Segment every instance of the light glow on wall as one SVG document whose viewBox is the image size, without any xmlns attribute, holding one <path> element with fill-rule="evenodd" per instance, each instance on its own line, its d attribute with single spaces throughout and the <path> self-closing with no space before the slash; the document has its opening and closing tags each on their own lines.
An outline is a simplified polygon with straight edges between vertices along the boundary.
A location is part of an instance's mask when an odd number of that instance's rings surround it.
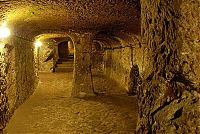
<svg viewBox="0 0 200 134">
<path fill-rule="evenodd" d="M 7 26 L 5 22 L 0 26 L 0 39 L 9 37 L 11 33 L 9 28 Z"/>
<path fill-rule="evenodd" d="M 37 47 L 37 48 L 42 46 L 42 42 L 40 41 L 36 41 L 35 43 L 35 47 Z"/>
<path fill-rule="evenodd" d="M 2 52 L 5 46 L 5 44 L 0 42 L 0 52 Z"/>
</svg>

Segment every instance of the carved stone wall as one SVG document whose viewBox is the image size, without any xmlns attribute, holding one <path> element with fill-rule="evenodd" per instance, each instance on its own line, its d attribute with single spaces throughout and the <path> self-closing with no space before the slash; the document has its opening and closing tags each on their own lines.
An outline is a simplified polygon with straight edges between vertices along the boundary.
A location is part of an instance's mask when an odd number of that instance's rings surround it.
<svg viewBox="0 0 200 134">
<path fill-rule="evenodd" d="M 33 93 L 37 85 L 37 79 L 36 73 L 37 75 L 34 56 L 33 42 L 28 41 L 18 38 L 14 38 L 8 39 L 4 44 L 5 46 L 1 48 L 0 55 L 0 132 L 4 129 L 10 118 L 16 109 L 18 107 L 23 103 L 24 103 L 27 98 Z"/>
<path fill-rule="evenodd" d="M 35 64 L 34 53 L 34 47 L 33 42 L 28 41 L 16 38 L 15 37 L 13 42 L 12 42 L 15 48 L 15 58 L 16 62 L 15 64 L 16 80 L 17 98 L 17 102 L 16 106 L 18 106 L 24 102 L 34 91 L 37 85 L 37 81 Z"/>
<path fill-rule="evenodd" d="M 53 68 L 53 58 L 49 60 L 46 62 L 45 61 L 50 55 L 52 53 L 54 45 L 53 43 L 49 44 L 47 43 L 43 43 L 41 47 L 39 48 L 34 48 L 36 49 L 35 52 L 36 50 L 35 56 L 37 57 L 36 60 L 38 63 L 38 59 L 39 61 L 39 71 L 42 72 L 52 72 Z M 38 53 L 39 55 L 39 59 L 38 58 Z"/>
<path fill-rule="evenodd" d="M 197 59 L 199 56 L 199 14 L 200 5 L 199 1 L 188 1 L 190 0 L 177 1 L 161 0 L 159 1 L 143 0 L 141 1 L 142 19 L 142 45 L 148 49 L 149 61 L 148 59 L 149 66 L 145 69 L 145 74 L 142 78 L 142 84 L 137 92 L 139 104 L 139 120 L 137 129 L 137 133 L 200 133 L 200 128 L 199 130 L 200 123 L 199 118 L 200 114 L 199 105 L 199 66 L 196 65 L 200 63 Z"/>
<path fill-rule="evenodd" d="M 148 57 L 147 57 L 145 48 L 140 45 L 140 41 L 139 40 L 135 40 L 135 42 L 131 42 L 130 41 L 131 45 L 127 43 L 128 44 L 120 44 L 124 47 L 114 47 L 111 49 L 105 49 L 104 56 L 104 74 L 108 77 L 114 80 L 118 83 L 119 83 L 121 87 L 122 87 L 128 92 L 133 92 L 130 90 L 133 90 L 130 84 L 135 85 L 131 82 L 134 82 L 130 79 L 135 76 L 134 75 L 132 71 L 135 66 L 137 66 L 138 70 L 141 74 L 143 73 L 146 67 L 147 62 L 146 62 Z"/>
<path fill-rule="evenodd" d="M 4 42 L 1 42 L 0 55 L 0 133 L 2 133 L 2 130 L 5 128 L 6 124 L 10 118 L 10 115 L 15 104 L 15 101 L 9 101 L 8 98 L 9 93 L 7 92 L 11 92 L 8 90 L 12 89 L 12 86 L 8 83 L 11 83 L 7 80 L 12 80 L 12 76 L 10 79 L 9 76 L 12 75 L 8 69 L 10 69 L 12 68 L 10 56 L 13 54 L 9 55 L 9 54 L 12 50 L 7 47 Z M 14 96 L 13 94 L 14 98 L 16 98 L 15 95 Z M 12 96 L 9 97 L 12 98 Z M 15 92 L 14 90 L 13 92 Z M 13 108 L 10 108 L 11 107 Z"/>
</svg>

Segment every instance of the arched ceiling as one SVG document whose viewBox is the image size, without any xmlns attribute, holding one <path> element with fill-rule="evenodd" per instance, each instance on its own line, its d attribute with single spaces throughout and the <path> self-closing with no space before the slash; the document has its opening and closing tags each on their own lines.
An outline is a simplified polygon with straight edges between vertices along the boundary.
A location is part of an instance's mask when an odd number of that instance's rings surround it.
<svg viewBox="0 0 200 134">
<path fill-rule="evenodd" d="M 129 32 L 117 31 L 101 31 L 96 34 L 94 39 L 93 42 L 98 43 L 103 48 L 110 49 L 126 47 L 135 47 L 135 45 L 136 45 L 140 46 L 141 44 L 140 45 L 141 40 L 140 37 L 134 34 L 128 33 Z"/>
<path fill-rule="evenodd" d="M 16 34 L 21 34 L 34 37 L 35 36 L 44 33 L 59 31 L 60 32 L 65 32 L 69 30 L 83 31 L 94 30 L 114 29 L 117 30 L 129 30 L 133 31 L 138 32 L 140 23 L 140 13 L 139 0 L 0 0 L 0 22 L 5 20 L 8 24 Z"/>
</svg>

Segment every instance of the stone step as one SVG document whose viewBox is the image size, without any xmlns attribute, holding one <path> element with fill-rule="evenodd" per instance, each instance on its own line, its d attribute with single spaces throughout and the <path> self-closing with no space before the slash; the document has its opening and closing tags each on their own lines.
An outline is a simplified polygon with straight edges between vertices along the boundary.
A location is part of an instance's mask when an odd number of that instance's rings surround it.
<svg viewBox="0 0 200 134">
<path fill-rule="evenodd" d="M 70 60 L 74 59 L 74 56 L 69 56 L 65 58 L 60 58 L 57 60 L 64 61 Z"/>
<path fill-rule="evenodd" d="M 68 67 L 72 67 L 72 69 L 74 65 L 72 64 L 57 64 L 56 67 L 67 68 Z"/>
<path fill-rule="evenodd" d="M 74 59 L 70 59 L 66 60 L 58 60 L 57 63 L 60 64 L 64 63 L 65 62 L 74 62 Z"/>
<path fill-rule="evenodd" d="M 74 58 L 74 55 L 68 55 L 68 58 Z"/>
<path fill-rule="evenodd" d="M 57 62 L 57 64 L 74 64 L 74 61 L 62 61 L 64 62 L 59 63 L 61 62 Z"/>
<path fill-rule="evenodd" d="M 57 63 L 56 65 L 55 72 L 72 72 L 73 71 L 74 63 L 73 61 L 64 61 L 61 63 Z"/>
<path fill-rule="evenodd" d="M 55 72 L 73 72 L 73 67 L 64 68 L 58 67 L 56 67 L 55 70 Z"/>
<path fill-rule="evenodd" d="M 59 58 L 58 61 L 62 62 L 63 61 L 67 61 L 72 59 L 65 58 L 61 58 L 63 59 Z"/>
</svg>

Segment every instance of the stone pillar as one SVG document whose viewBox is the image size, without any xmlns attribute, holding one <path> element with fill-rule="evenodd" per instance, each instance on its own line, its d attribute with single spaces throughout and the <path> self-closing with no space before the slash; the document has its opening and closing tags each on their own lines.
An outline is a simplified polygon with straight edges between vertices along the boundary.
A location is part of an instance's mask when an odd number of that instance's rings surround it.
<svg viewBox="0 0 200 134">
<path fill-rule="evenodd" d="M 90 96 L 94 95 L 93 88 L 93 83 L 91 69 L 91 51 L 92 47 L 93 35 L 92 33 L 86 33 L 79 35 L 75 35 L 79 37 L 73 40 L 75 45 L 75 55 L 74 60 L 75 58 L 74 73 L 73 83 L 72 96 L 75 97 L 79 97 Z"/>
</svg>

